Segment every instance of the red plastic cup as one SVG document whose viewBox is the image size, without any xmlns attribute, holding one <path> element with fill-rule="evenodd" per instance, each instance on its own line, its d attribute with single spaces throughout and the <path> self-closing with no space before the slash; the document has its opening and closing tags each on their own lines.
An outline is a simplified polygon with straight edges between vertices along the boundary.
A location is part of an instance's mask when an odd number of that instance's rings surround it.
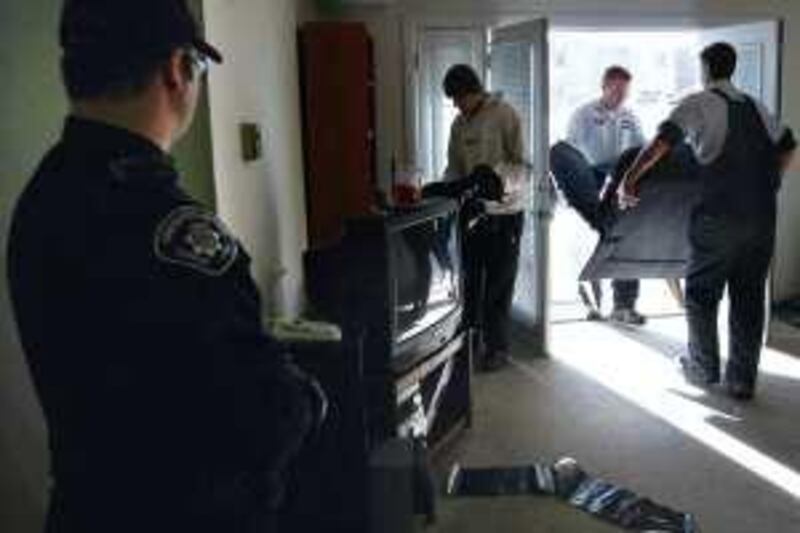
<svg viewBox="0 0 800 533">
<path fill-rule="evenodd" d="M 408 206 L 413 205 L 419 202 L 421 198 L 421 192 L 418 186 L 410 183 L 398 183 L 393 186 L 392 193 L 392 197 L 395 205 L 400 206 Z"/>
</svg>

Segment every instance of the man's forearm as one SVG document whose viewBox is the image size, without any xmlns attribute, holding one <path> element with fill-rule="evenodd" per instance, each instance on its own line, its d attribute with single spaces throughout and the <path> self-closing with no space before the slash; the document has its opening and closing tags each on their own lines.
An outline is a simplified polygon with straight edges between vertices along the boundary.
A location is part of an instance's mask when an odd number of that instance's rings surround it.
<svg viewBox="0 0 800 533">
<path fill-rule="evenodd" d="M 623 184 L 628 188 L 634 188 L 638 183 L 643 175 L 650 170 L 671 151 L 672 147 L 669 143 L 660 138 L 656 138 L 652 143 L 642 150 L 627 173 Z"/>
</svg>

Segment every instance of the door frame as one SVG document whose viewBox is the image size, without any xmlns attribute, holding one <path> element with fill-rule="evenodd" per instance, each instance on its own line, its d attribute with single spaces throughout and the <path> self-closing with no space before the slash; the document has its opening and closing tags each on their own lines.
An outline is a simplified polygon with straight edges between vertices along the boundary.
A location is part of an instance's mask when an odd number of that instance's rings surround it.
<svg viewBox="0 0 800 533">
<path fill-rule="evenodd" d="M 490 68 L 490 42 L 489 31 L 493 28 L 506 27 L 536 21 L 544 21 L 541 36 L 543 44 L 536 54 L 534 67 L 541 77 L 540 85 L 546 90 L 534 92 L 534 108 L 541 110 L 532 127 L 535 138 L 534 143 L 544 143 L 544 148 L 549 144 L 549 100 L 550 94 L 549 71 L 549 48 L 547 44 L 550 23 L 543 12 L 532 12 L 528 14 L 480 14 L 473 16 L 429 16 L 407 17 L 403 20 L 404 56 L 406 87 L 405 102 L 407 161 L 416 161 L 418 139 L 420 135 L 419 115 L 420 53 L 423 43 L 422 35 L 429 30 L 467 30 L 484 32 L 484 43 L 482 54 L 482 78 L 487 81 Z M 549 177 L 549 162 L 547 158 L 547 148 L 542 150 L 539 161 L 534 161 L 533 194 L 534 204 L 527 214 L 536 218 L 534 224 L 540 234 L 535 241 L 535 254 L 537 258 L 536 277 L 536 315 L 540 321 L 525 333 L 532 334 L 532 352 L 536 355 L 546 355 L 548 351 L 549 303 L 549 222 L 552 212 L 552 190 Z"/>
<path fill-rule="evenodd" d="M 414 154 L 411 160 L 415 168 L 423 168 L 420 158 L 424 127 L 421 123 L 423 111 L 422 86 L 424 82 L 425 59 L 423 56 L 427 38 L 430 33 L 435 32 L 470 35 L 472 42 L 472 46 L 476 46 L 477 69 L 482 78 L 486 79 L 488 71 L 489 57 L 487 51 L 487 28 L 480 25 L 462 25 L 454 26 L 427 25 L 416 29 L 415 41 L 412 53 L 413 79 L 413 88 L 409 91 L 409 122 L 412 126 L 409 130 L 410 137 L 409 150 Z M 433 179 L 439 176 L 426 176 Z"/>
<path fill-rule="evenodd" d="M 778 67 L 776 89 L 777 115 L 781 116 L 783 102 L 785 27 L 785 19 L 772 13 L 752 14 L 714 15 L 680 14 L 666 15 L 647 12 L 620 17 L 594 13 L 565 13 L 558 10 L 532 10 L 525 12 L 478 13 L 473 15 L 456 14 L 452 16 L 437 14 L 401 14 L 401 25 L 404 77 L 404 109 L 405 160 L 411 162 L 416 160 L 418 131 L 419 133 L 417 101 L 419 79 L 418 59 L 421 32 L 429 28 L 454 29 L 481 29 L 487 34 L 486 51 L 488 49 L 488 28 L 539 19 L 547 20 L 547 33 L 560 30 L 598 31 L 668 31 L 699 30 L 759 22 L 775 21 L 779 22 L 778 49 Z M 545 277 L 543 285 L 545 292 L 543 330 L 536 333 L 542 340 L 542 354 L 547 354 L 550 320 L 550 300 L 548 272 L 546 267 L 541 274 Z M 546 217 L 542 252 L 545 258 L 544 263 L 549 264 L 549 218 L 552 214 L 552 206 L 536 206 L 533 215 Z M 549 101 L 551 94 L 549 83 L 549 46 L 543 71 L 548 89 L 542 97 L 547 98 L 546 105 L 542 108 L 545 127 L 549 137 Z M 484 56 L 484 80 L 488 69 L 488 57 Z M 544 198 L 542 191 L 536 189 L 534 198 Z M 550 181 L 536 179 L 537 185 L 542 181 Z M 774 278 L 770 282 L 774 287 Z"/>
<path fill-rule="evenodd" d="M 531 123 L 524 126 L 529 129 L 529 153 L 533 167 L 531 188 L 532 202 L 526 214 L 529 218 L 526 225 L 533 234 L 526 237 L 533 239 L 534 270 L 533 274 L 534 294 L 534 323 L 530 324 L 530 318 L 518 313 L 511 313 L 518 329 L 526 338 L 526 346 L 531 347 L 529 356 L 547 355 L 549 350 L 550 298 L 549 270 L 550 262 L 550 222 L 552 218 L 554 195 L 549 173 L 550 87 L 549 56 L 549 20 L 545 17 L 533 17 L 525 20 L 502 24 L 491 29 L 504 34 L 497 39 L 489 38 L 490 54 L 494 54 L 495 43 L 529 45 L 531 50 L 531 70 L 534 77 L 534 84 L 531 88 L 533 97 Z M 544 90 L 535 90 L 540 86 Z"/>
<path fill-rule="evenodd" d="M 622 20 L 611 17 L 576 14 L 564 15 L 554 15 L 550 17 L 550 31 L 565 31 L 588 32 L 594 31 L 607 32 L 617 31 L 624 32 L 654 32 L 707 31 L 732 29 L 739 26 L 763 24 L 775 24 L 776 38 L 776 47 L 775 51 L 777 64 L 774 74 L 774 86 L 771 92 L 774 99 L 774 112 L 779 119 L 783 116 L 786 31 L 786 19 L 775 13 L 724 16 L 711 15 L 695 17 L 638 15 L 625 16 Z M 776 244 L 768 285 L 768 304 L 774 304 L 777 282 L 774 275 L 778 262 L 778 255 L 782 249 Z"/>
<path fill-rule="evenodd" d="M 422 43 L 421 36 L 425 30 L 439 29 L 446 30 L 476 30 L 484 32 L 485 40 L 483 51 L 481 75 L 485 80 L 488 68 L 488 30 L 492 27 L 511 24 L 539 18 L 546 18 L 545 12 L 532 10 L 528 13 L 486 13 L 442 15 L 443 14 L 418 14 L 402 13 L 400 17 L 403 57 L 404 86 L 403 84 L 404 125 L 405 145 L 404 162 L 416 163 L 416 151 L 419 128 L 418 120 L 419 54 Z"/>
</svg>

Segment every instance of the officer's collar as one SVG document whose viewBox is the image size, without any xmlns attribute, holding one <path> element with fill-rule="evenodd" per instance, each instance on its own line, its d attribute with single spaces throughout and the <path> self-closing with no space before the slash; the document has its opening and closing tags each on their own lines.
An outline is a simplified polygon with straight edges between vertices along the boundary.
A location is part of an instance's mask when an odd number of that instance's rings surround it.
<svg viewBox="0 0 800 533">
<path fill-rule="evenodd" d="M 171 162 L 171 158 L 163 150 L 150 140 L 131 131 L 94 120 L 73 116 L 69 116 L 64 127 L 62 138 L 66 143 L 79 145 L 83 150 L 113 158 L 118 157 L 150 159 Z"/>
</svg>

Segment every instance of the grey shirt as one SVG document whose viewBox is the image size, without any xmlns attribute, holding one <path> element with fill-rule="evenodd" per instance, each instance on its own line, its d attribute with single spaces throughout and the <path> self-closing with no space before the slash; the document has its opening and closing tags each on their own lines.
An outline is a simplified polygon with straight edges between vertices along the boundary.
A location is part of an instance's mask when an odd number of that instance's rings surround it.
<svg viewBox="0 0 800 533">
<path fill-rule="evenodd" d="M 704 91 L 690 95 L 681 102 L 672 113 L 668 121 L 681 129 L 694 150 L 700 164 L 709 165 L 722 155 L 728 134 L 728 105 L 725 99 L 713 90 L 719 90 L 735 101 L 743 101 L 746 97 L 729 80 L 711 83 Z M 763 103 L 753 99 L 768 133 L 775 143 L 779 142 L 787 130 L 774 115 L 770 113 Z"/>
<path fill-rule="evenodd" d="M 630 109 L 623 107 L 616 109 L 609 109 L 599 99 L 579 107 L 573 114 L 568 125 L 567 142 L 582 152 L 592 165 L 604 165 L 613 164 L 626 149 L 643 146 L 646 142 L 639 119 Z"/>
</svg>

